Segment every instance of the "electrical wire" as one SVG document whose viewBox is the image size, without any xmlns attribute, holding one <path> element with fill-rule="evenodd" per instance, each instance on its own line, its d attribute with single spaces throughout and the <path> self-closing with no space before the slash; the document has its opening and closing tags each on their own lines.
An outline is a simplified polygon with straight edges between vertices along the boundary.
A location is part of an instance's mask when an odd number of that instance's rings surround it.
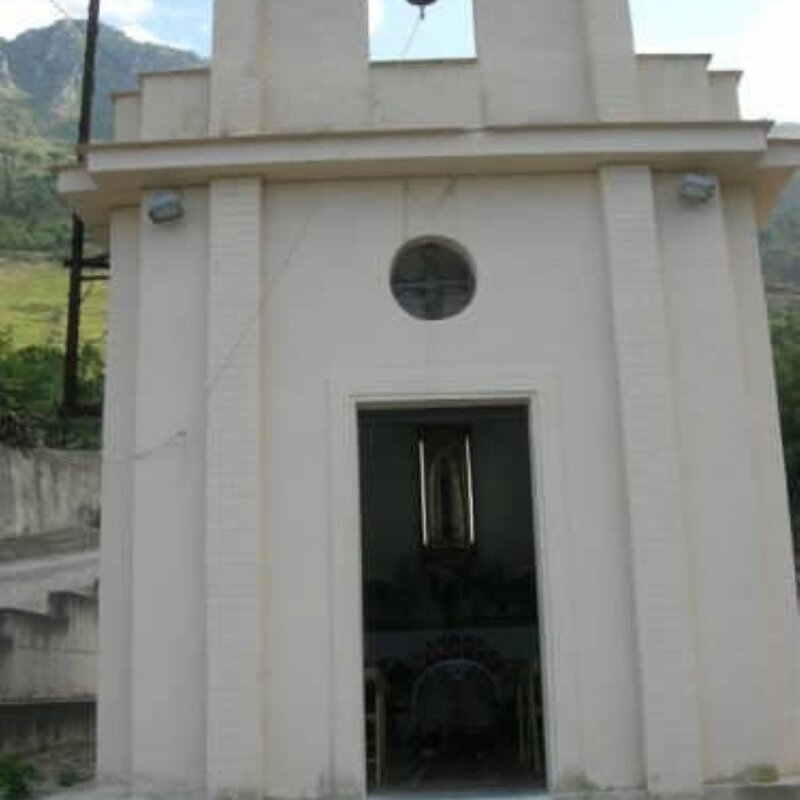
<svg viewBox="0 0 800 800">
<path fill-rule="evenodd" d="M 321 195 L 310 209 L 299 231 L 293 239 L 272 280 L 268 281 L 261 292 L 256 305 L 244 320 L 241 332 L 224 356 L 205 387 L 204 400 L 206 404 L 214 394 L 225 374 L 233 364 L 240 350 L 244 346 L 262 317 L 269 301 L 279 285 L 294 266 L 296 256 L 307 238 L 310 230 L 322 207 L 324 199 Z M 188 441 L 188 433 L 182 430 L 172 434 L 162 441 L 126 457 L 112 458 L 115 463 L 120 463 L 144 460 L 164 449 Z M 452 175 L 447 181 L 437 204 L 437 213 L 441 210 L 446 202 L 454 195 L 458 179 Z M 403 220 L 404 236 L 409 237 L 409 184 L 406 180 L 403 185 Z M 432 342 L 430 338 L 431 328 L 426 330 L 426 372 L 430 371 Z"/>
<path fill-rule="evenodd" d="M 321 196 L 310 210 L 299 231 L 292 241 L 286 254 L 281 261 L 273 279 L 266 284 L 259 297 L 257 305 L 244 320 L 241 332 L 233 344 L 223 357 L 220 364 L 206 385 L 204 393 L 204 400 L 207 405 L 225 374 L 232 365 L 240 350 L 244 346 L 263 314 L 269 300 L 280 283 L 293 266 L 296 255 L 304 242 L 311 227 L 322 206 L 323 199 Z M 108 460 L 117 464 L 122 463 L 141 462 L 163 450 L 179 444 L 185 444 L 190 436 L 186 430 L 180 430 L 158 442 L 135 452 L 128 456 L 107 456 Z"/>
<path fill-rule="evenodd" d="M 410 34 L 403 49 L 401 58 L 406 58 L 408 55 L 424 20 L 424 16 L 421 15 L 416 18 L 411 30 Z"/>
<path fill-rule="evenodd" d="M 48 4 L 62 16 L 65 20 L 71 24 L 71 28 L 74 33 L 81 43 L 85 40 L 85 24 L 71 15 L 67 9 L 57 0 L 44 0 Z M 125 74 L 130 71 L 130 67 L 125 64 L 103 46 L 101 36 L 98 36 L 97 47 L 97 51 L 98 55 L 102 55 L 104 59 L 115 65 L 119 69 L 121 73 Z M 79 100 L 76 99 L 75 103 L 79 105 Z"/>
<path fill-rule="evenodd" d="M 48 3 L 60 14 L 68 20 L 73 23 L 77 23 L 77 19 L 76 21 L 65 8 L 65 7 L 58 2 L 58 0 L 47 0 Z"/>
<path fill-rule="evenodd" d="M 227 370 L 233 362 L 238 352 L 245 343 L 263 314 L 268 301 L 279 283 L 291 268 L 296 254 L 305 240 L 313 222 L 322 205 L 321 198 L 312 208 L 299 232 L 293 240 L 273 279 L 267 283 L 260 296 L 258 304 L 246 319 L 240 335 L 223 358 L 221 363 L 206 386 L 205 399 L 209 399 Z"/>
<path fill-rule="evenodd" d="M 93 294 L 95 288 L 95 284 L 91 283 L 84 292 L 80 298 L 81 306 L 83 306 Z"/>
</svg>

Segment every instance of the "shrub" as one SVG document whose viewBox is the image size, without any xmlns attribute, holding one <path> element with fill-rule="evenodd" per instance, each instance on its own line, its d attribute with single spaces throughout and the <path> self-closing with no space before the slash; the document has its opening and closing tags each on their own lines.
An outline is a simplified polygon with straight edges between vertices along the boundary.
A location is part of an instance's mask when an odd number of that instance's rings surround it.
<svg viewBox="0 0 800 800">
<path fill-rule="evenodd" d="M 58 783 L 61 788 L 71 788 L 80 783 L 80 777 L 77 771 L 73 768 L 68 767 L 61 771 L 58 777 Z"/>
<path fill-rule="evenodd" d="M 35 771 L 31 766 L 13 758 L 0 759 L 0 800 L 17 800 L 31 796 L 35 777 Z"/>
</svg>

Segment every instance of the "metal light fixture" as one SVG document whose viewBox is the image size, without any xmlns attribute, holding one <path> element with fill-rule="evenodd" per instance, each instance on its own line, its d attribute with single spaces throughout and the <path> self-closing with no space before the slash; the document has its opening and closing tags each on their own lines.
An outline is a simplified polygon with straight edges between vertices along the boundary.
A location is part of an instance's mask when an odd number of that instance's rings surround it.
<svg viewBox="0 0 800 800">
<path fill-rule="evenodd" d="M 420 8 L 420 14 L 421 18 L 425 19 L 426 8 L 436 2 L 438 0 L 406 0 L 411 5 Z"/>
<path fill-rule="evenodd" d="M 718 182 L 716 176 L 705 174 L 690 173 L 683 176 L 680 188 L 680 197 L 685 204 L 692 206 L 706 204 L 712 201 L 716 196 L 718 189 Z"/>
<path fill-rule="evenodd" d="M 176 221 L 182 218 L 185 212 L 183 197 L 179 191 L 173 190 L 155 190 L 148 195 L 147 202 L 147 210 L 150 220 L 155 224 L 164 224 Z"/>
</svg>

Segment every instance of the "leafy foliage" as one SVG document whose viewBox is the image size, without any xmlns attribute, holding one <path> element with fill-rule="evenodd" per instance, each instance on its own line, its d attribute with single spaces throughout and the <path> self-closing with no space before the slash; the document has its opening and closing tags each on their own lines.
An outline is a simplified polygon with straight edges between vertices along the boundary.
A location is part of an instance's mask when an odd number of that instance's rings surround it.
<svg viewBox="0 0 800 800">
<path fill-rule="evenodd" d="M 62 255 L 67 252 L 70 233 L 70 216 L 55 190 L 54 164 L 66 161 L 67 149 L 63 146 L 37 138 L 20 139 L 0 136 L 0 246 L 12 250 L 43 252 Z"/>
<path fill-rule="evenodd" d="M 772 295 L 784 292 L 788 289 L 800 290 L 800 175 L 789 186 L 761 236 L 761 246 L 766 283 Z"/>
<path fill-rule="evenodd" d="M 0 384 L 3 388 L 0 398 L 0 441 L 24 450 L 42 446 L 64 449 L 99 449 L 101 428 L 99 419 L 65 419 L 58 414 L 62 388 L 63 354 L 61 348 L 50 345 L 31 345 L 21 348 L 16 348 L 10 329 L 0 330 Z M 96 346 L 87 343 L 82 349 L 80 361 L 82 396 L 85 403 L 99 406 L 102 402 L 104 363 L 103 355 Z"/>
<path fill-rule="evenodd" d="M 33 121 L 33 116 L 20 92 L 15 87 L 0 87 L 0 247 L 18 250 L 64 251 L 68 240 L 69 216 L 55 189 L 55 178 L 52 168 L 58 162 L 67 160 L 68 149 L 65 144 L 48 140 L 40 136 Z"/>
<path fill-rule="evenodd" d="M 31 766 L 12 758 L 2 758 L 0 762 L 0 800 L 18 800 L 31 796 L 36 775 L 35 771 Z"/>
<path fill-rule="evenodd" d="M 61 771 L 58 777 L 58 783 L 61 788 L 72 788 L 81 782 L 81 777 L 77 770 L 72 767 L 68 767 Z"/>
<path fill-rule="evenodd" d="M 788 484 L 795 535 L 795 549 L 800 551 L 800 310 L 782 312 L 774 316 L 772 324 L 772 335 L 776 374 L 781 408 L 781 422 L 783 435 Z"/>
<path fill-rule="evenodd" d="M 24 449 L 44 446 L 65 449 L 97 449 L 100 445 L 100 419 L 65 419 L 59 413 L 64 365 L 63 352 L 67 279 L 66 271 L 57 265 L 19 255 L 13 258 L 0 258 L 0 420 L 0 441 Z M 84 297 L 83 312 L 83 346 L 81 356 L 81 397 L 84 404 L 100 406 L 102 396 L 105 320 L 105 284 L 91 283 Z"/>
</svg>

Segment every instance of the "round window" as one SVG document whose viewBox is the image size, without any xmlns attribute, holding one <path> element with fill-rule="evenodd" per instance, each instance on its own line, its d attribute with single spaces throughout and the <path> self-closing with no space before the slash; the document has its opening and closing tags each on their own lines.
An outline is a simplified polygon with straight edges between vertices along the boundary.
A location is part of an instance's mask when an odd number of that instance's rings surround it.
<svg viewBox="0 0 800 800">
<path fill-rule="evenodd" d="M 453 244 L 431 239 L 415 241 L 403 247 L 396 257 L 392 268 L 391 281 L 392 292 L 399 305 L 414 318 L 425 320 L 443 320 L 459 314 L 471 303 L 476 291 L 476 280 L 470 261 L 462 249 Z"/>
</svg>

